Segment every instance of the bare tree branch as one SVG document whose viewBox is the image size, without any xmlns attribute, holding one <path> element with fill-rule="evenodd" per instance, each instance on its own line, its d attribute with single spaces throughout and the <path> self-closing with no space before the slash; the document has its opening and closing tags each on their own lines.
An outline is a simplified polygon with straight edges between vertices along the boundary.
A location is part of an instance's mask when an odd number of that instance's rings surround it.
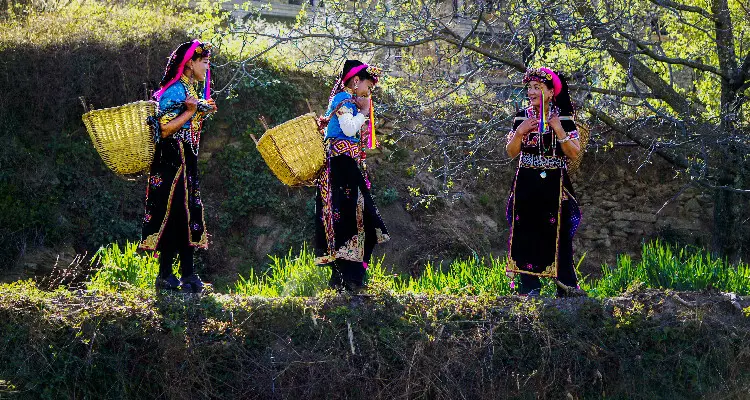
<svg viewBox="0 0 750 400">
<path fill-rule="evenodd" d="M 692 6 L 685 5 L 672 0 L 649 0 L 653 3 L 658 6 L 662 6 L 672 8 L 676 10 L 694 13 L 696 13 L 712 21 L 716 20 L 715 16 L 704 9 L 700 7 Z"/>
<path fill-rule="evenodd" d="M 666 152 L 657 146 L 655 147 L 651 144 L 647 143 L 645 139 L 637 134 L 633 129 L 619 123 L 613 118 L 599 109 L 588 106 L 584 106 L 584 109 L 593 115 L 615 131 L 629 138 L 643 148 L 656 148 L 655 153 L 673 165 L 682 168 L 687 168 L 689 164 L 686 159 Z"/>
<path fill-rule="evenodd" d="M 633 36 L 619 29 L 619 34 L 631 41 L 640 49 L 642 54 L 644 54 L 657 61 L 675 65 L 682 65 L 708 72 L 718 75 L 726 79 L 729 79 L 729 75 L 727 75 L 715 67 L 695 61 L 681 58 L 668 57 L 658 54 L 649 48 L 647 43 L 642 42 Z"/>
<path fill-rule="evenodd" d="M 678 114 L 686 116 L 695 115 L 700 115 L 700 111 L 678 93 L 653 71 L 641 62 L 636 60 L 632 60 L 632 52 L 623 48 L 619 41 L 615 39 L 611 30 L 603 28 L 605 25 L 598 18 L 594 10 L 588 1 L 582 0 L 575 0 L 576 10 L 583 17 L 584 21 L 595 37 L 606 44 L 607 51 L 620 66 L 626 71 L 632 68 L 633 73 L 638 79 L 651 89 L 651 93 L 655 94 L 668 103 Z"/>
<path fill-rule="evenodd" d="M 650 93 L 639 93 L 627 91 L 614 90 L 595 87 L 584 85 L 578 85 L 572 84 L 568 86 L 572 90 L 577 90 L 588 91 L 596 93 L 617 96 L 621 97 L 640 98 L 651 98 L 655 99 L 659 97 L 654 94 Z"/>
</svg>

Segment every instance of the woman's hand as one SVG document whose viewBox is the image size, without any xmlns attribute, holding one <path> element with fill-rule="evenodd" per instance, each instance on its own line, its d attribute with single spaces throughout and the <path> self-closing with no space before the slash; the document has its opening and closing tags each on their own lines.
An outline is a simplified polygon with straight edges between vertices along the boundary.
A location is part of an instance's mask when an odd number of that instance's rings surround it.
<svg viewBox="0 0 750 400">
<path fill-rule="evenodd" d="M 186 107 L 186 111 L 191 112 L 189 113 L 193 114 L 197 111 L 198 99 L 195 98 L 189 95 L 187 95 L 185 102 Z"/>
<path fill-rule="evenodd" d="M 519 136 L 524 137 L 538 128 L 538 119 L 532 117 L 523 121 L 516 130 L 516 135 Z"/>
<path fill-rule="evenodd" d="M 369 114 L 370 110 L 371 98 L 369 97 L 358 97 L 355 99 L 355 103 L 360 112 L 364 114 Z"/>
<path fill-rule="evenodd" d="M 212 107 L 212 110 L 208 112 L 211 113 L 213 113 L 219 110 L 218 109 L 218 108 L 215 102 L 216 101 L 212 99 L 208 99 L 206 102 Z"/>
<path fill-rule="evenodd" d="M 549 119 L 549 125 L 550 127 L 557 136 L 559 139 L 563 139 L 566 135 L 566 134 L 563 128 L 560 120 L 557 115 L 556 115 Z M 562 137 L 559 135 L 562 134 Z"/>
</svg>

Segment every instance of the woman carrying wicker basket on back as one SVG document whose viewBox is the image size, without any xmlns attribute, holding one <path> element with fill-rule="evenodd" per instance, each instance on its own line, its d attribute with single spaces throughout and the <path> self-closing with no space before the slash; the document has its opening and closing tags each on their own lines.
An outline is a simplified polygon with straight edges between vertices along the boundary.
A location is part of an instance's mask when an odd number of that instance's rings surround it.
<svg viewBox="0 0 750 400">
<path fill-rule="evenodd" d="M 372 89 L 378 82 L 380 70 L 356 60 L 346 60 L 339 80 L 332 91 L 326 116 L 330 118 L 325 135 L 326 161 L 323 172 L 319 180 L 316 198 L 316 238 L 315 243 L 316 265 L 331 266 L 332 272 L 329 284 L 332 288 L 353 291 L 363 288 L 366 268 L 375 245 L 389 240 L 387 231 L 373 200 L 364 162 L 365 154 L 364 149 L 369 144 L 371 148 L 375 145 L 372 133 L 371 98 Z"/>
<path fill-rule="evenodd" d="M 212 45 L 196 40 L 181 44 L 170 56 L 159 89 L 153 96 L 159 103 L 159 114 L 148 120 L 155 134 L 155 153 L 147 182 L 145 211 L 140 249 L 159 251 L 159 274 L 155 283 L 156 289 L 179 290 L 196 293 L 202 291 L 204 284 L 193 269 L 193 258 L 194 248 L 207 248 L 208 243 L 198 178 L 198 152 L 203 120 L 217 109 L 215 103 L 210 97 L 210 83 L 209 60 Z M 172 270 L 172 262 L 179 253 L 181 279 L 177 279 Z"/>
<path fill-rule="evenodd" d="M 508 264 L 507 268 L 509 275 L 520 273 L 521 293 L 533 296 L 539 294 L 541 287 L 539 277 L 552 277 L 568 287 L 576 288 L 577 282 L 573 260 L 572 240 L 580 222 L 581 215 L 568 173 L 569 161 L 577 159 L 581 150 L 579 136 L 573 116 L 573 109 L 566 81 L 549 68 L 529 69 L 522 80 L 526 85 L 530 105 L 516 114 L 513 129 L 508 133 L 506 151 L 512 158 L 520 155 L 517 171 L 511 187 L 506 213 L 510 229 Z M 564 289 L 558 289 L 558 296 L 569 294 Z"/>
</svg>

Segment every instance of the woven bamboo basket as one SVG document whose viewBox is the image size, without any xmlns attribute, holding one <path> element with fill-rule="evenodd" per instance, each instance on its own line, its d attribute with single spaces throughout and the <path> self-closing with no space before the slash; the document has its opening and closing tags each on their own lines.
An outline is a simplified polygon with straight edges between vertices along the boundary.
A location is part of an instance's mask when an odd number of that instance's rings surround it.
<svg viewBox="0 0 750 400">
<path fill-rule="evenodd" d="M 579 134 L 579 139 L 580 151 L 576 159 L 569 161 L 567 168 L 570 175 L 575 174 L 579 170 L 590 136 L 590 130 L 588 126 L 583 124 L 575 124 Z"/>
<path fill-rule="evenodd" d="M 325 152 L 322 137 L 318 129 L 316 114 L 311 112 L 266 130 L 265 134 L 256 143 L 259 152 L 273 173 L 285 184 L 291 186 L 311 185 L 325 163 Z"/>
<path fill-rule="evenodd" d="M 149 116 L 154 116 L 157 111 L 157 103 L 150 101 L 138 101 L 121 106 L 89 111 L 84 114 L 82 118 L 88 132 L 97 151 L 107 166 L 117 174 L 125 175 L 138 173 L 148 170 L 153 159 L 154 151 L 153 134 L 146 121 Z"/>
</svg>

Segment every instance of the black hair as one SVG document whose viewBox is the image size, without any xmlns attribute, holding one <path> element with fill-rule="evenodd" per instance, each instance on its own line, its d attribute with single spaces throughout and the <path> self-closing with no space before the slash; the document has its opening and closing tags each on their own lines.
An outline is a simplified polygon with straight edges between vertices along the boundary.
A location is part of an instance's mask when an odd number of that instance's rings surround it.
<svg viewBox="0 0 750 400">
<path fill-rule="evenodd" d="M 160 83 L 161 87 L 169 83 L 176 75 L 178 73 L 180 64 L 188 50 L 192 47 L 193 42 L 184 42 L 169 56 L 163 77 Z M 195 51 L 190 60 L 196 60 L 206 56 L 205 54 Z"/>
<path fill-rule="evenodd" d="M 554 103 L 560 110 L 560 115 L 573 116 L 575 109 L 570 96 L 569 91 L 567 80 L 562 74 L 556 72 L 562 84 L 562 89 L 558 95 L 554 99 Z M 545 84 L 548 88 L 553 89 L 553 85 L 551 81 L 545 80 Z"/>
<path fill-rule="evenodd" d="M 364 68 L 359 71 L 353 76 L 343 83 L 345 86 L 352 79 L 355 77 L 359 77 L 361 81 L 367 79 L 374 83 L 377 82 L 377 78 L 376 78 L 366 70 L 368 68 Z M 342 80 L 353 68 L 365 64 L 358 60 L 346 60 L 344 64 L 341 76 Z"/>
</svg>

